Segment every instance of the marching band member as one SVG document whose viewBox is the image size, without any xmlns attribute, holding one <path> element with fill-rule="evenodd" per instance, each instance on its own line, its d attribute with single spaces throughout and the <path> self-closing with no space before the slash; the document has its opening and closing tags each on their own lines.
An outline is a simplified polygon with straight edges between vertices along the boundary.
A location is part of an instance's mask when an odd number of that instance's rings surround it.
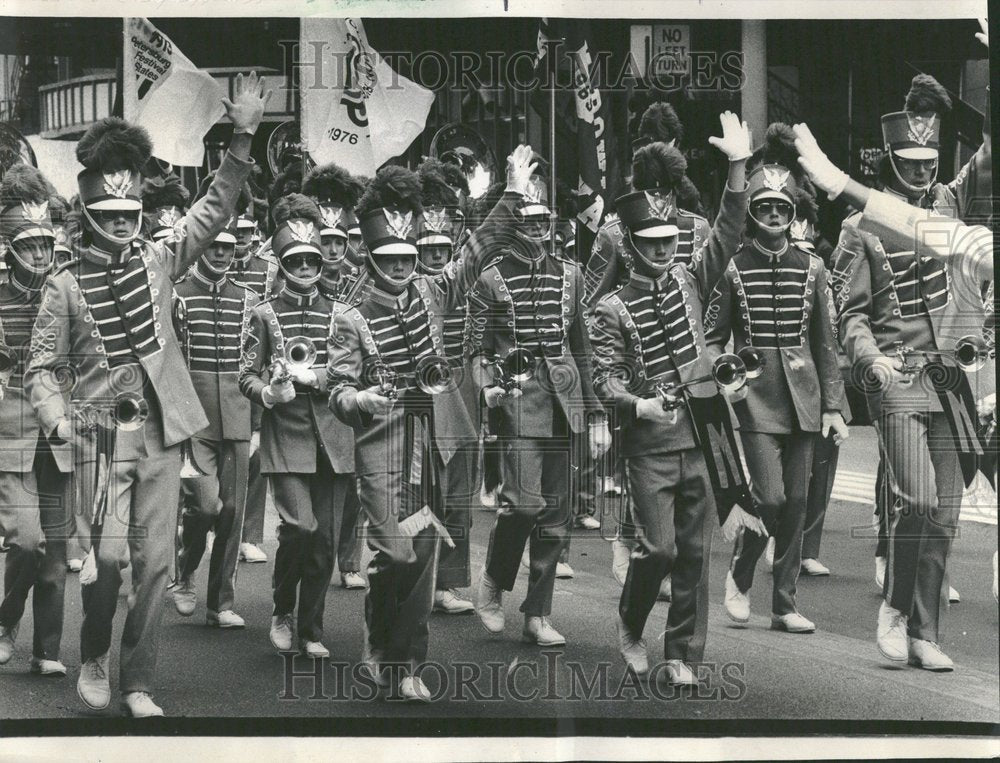
<svg viewBox="0 0 1000 763">
<path fill-rule="evenodd" d="M 475 605 L 456 590 L 471 585 L 470 556 L 470 539 L 479 447 L 478 436 L 458 445 L 454 454 L 443 470 L 443 508 L 442 521 L 455 545 L 441 548 L 434 594 L 434 611 L 455 614 L 472 612 Z M 445 270 L 455 254 L 456 235 L 463 234 L 464 216 L 459 219 L 462 187 L 453 187 L 457 166 L 426 158 L 417 170 L 421 183 L 421 201 L 424 212 L 417 221 L 416 244 L 418 250 L 417 271 L 433 281 L 446 278 Z M 466 295 L 460 294 L 458 302 L 442 316 L 442 342 L 444 354 L 458 381 L 461 397 L 470 419 L 478 412 L 477 390 L 466 365 L 463 347 Z"/>
<path fill-rule="evenodd" d="M 965 454 L 976 445 L 959 436 L 948 422 L 956 411 L 945 412 L 934 378 L 918 367 L 912 380 L 898 348 L 904 347 L 936 358 L 935 369 L 955 368 L 952 355 L 957 339 L 967 335 L 983 342 L 983 272 L 954 267 L 909 249 L 923 236 L 884 241 L 866 229 L 860 212 L 844 221 L 834 263 L 840 283 L 840 318 L 842 341 L 856 374 L 879 383 L 875 398 L 879 406 L 877 422 L 886 472 L 897 507 L 889 525 L 888 560 L 877 630 L 877 646 L 884 657 L 934 671 L 952 671 L 954 662 L 937 646 L 941 600 L 947 594 L 945 568 L 960 509 Z M 918 208 L 949 217 L 956 210 L 955 196 L 943 185 L 936 182 L 941 117 L 951 105 L 946 92 L 932 77 L 917 74 L 911 85 L 904 111 L 883 115 L 882 124 L 886 147 L 884 193 Z M 995 382 L 992 363 L 977 372 L 959 373 L 956 378 L 977 404 L 981 417 L 995 406 Z M 798 139 L 812 151 L 803 163 L 813 160 L 819 185 L 831 196 L 838 196 L 848 184 L 848 177 L 828 163 L 804 131 Z M 877 215 L 881 197 L 869 197 L 864 214 Z"/>
<path fill-rule="evenodd" d="M 487 631 L 501 633 L 505 623 L 501 591 L 512 591 L 525 543 L 529 549 L 530 570 L 527 595 L 520 608 L 525 617 L 522 639 L 543 646 L 562 646 L 566 640 L 549 622 L 557 562 L 569 538 L 572 516 L 568 498 L 571 442 L 586 432 L 594 459 L 611 445 L 605 413 L 593 390 L 590 369 L 590 346 L 582 312 L 583 276 L 575 263 L 547 255 L 551 211 L 540 200 L 542 188 L 538 179 L 529 177 L 537 165 L 531 163 L 508 231 L 499 250 L 502 258 L 483 272 L 469 296 L 466 334 L 467 350 L 473 365 L 524 351 L 534 357 L 535 372 L 515 397 L 487 365 L 482 373 L 473 373 L 486 407 L 499 410 L 498 434 L 503 448 L 501 459 L 500 508 L 491 534 L 487 560 L 480 577 L 477 613 Z"/>
<path fill-rule="evenodd" d="M 107 487 L 107 503 L 93 527 L 92 547 L 96 556 L 96 581 L 82 587 L 84 619 L 81 635 L 81 669 L 77 687 L 81 699 L 91 709 L 102 709 L 110 703 L 109 650 L 121 579 L 120 564 L 128 549 L 132 562 L 133 585 L 122 639 L 119 687 L 124 711 L 138 717 L 164 714 L 151 697 L 165 591 L 176 535 L 181 443 L 207 425 L 170 320 L 172 282 L 181 278 L 223 227 L 252 164 L 248 154 L 252 137 L 264 113 L 263 82 L 252 73 L 247 81 L 237 77 L 235 101 L 223 100 L 235 133 L 211 190 L 186 214 L 186 235 L 173 250 L 137 239 L 141 227 L 140 168 L 151 154 L 148 133 L 114 117 L 99 121 L 78 141 L 77 156 L 85 168 L 78 176 L 85 224 L 82 258 L 51 274 L 43 290 L 42 303 L 33 331 L 30 360 L 24 380 L 44 433 L 58 442 L 73 442 L 78 462 L 73 475 L 85 509 L 94 504 L 94 464 L 82 462 L 85 440 L 74 414 L 89 404 L 105 410 L 113 400 L 130 400 L 141 427 L 118 432 Z M 66 392 L 69 379 L 76 379 L 71 394 Z"/>
<path fill-rule="evenodd" d="M 183 184 L 178 176 L 171 174 L 165 177 L 150 178 L 144 181 L 142 191 L 144 230 L 150 240 L 171 246 L 178 239 L 185 235 L 182 224 L 191 194 Z"/>
<path fill-rule="evenodd" d="M 259 244 L 255 241 L 258 231 L 258 222 L 253 215 L 253 206 L 244 190 L 242 192 L 236 208 L 243 210 L 236 217 L 236 245 L 229 276 L 230 280 L 252 290 L 259 299 L 267 299 L 271 294 L 277 280 L 278 266 L 272 257 L 263 255 Z M 252 432 L 251 436 L 248 487 L 241 545 L 239 554 L 240 560 L 249 563 L 266 563 L 268 558 L 262 548 L 267 487 L 267 482 L 260 472 L 260 428 L 261 412 L 257 406 L 252 406 Z"/>
<path fill-rule="evenodd" d="M 323 270 L 317 286 L 321 294 L 332 302 L 341 299 L 347 289 L 353 282 L 354 269 L 347 260 L 348 228 L 353 219 L 354 209 L 364 189 L 362 182 L 334 164 L 315 168 L 307 175 L 302 191 L 317 202 L 323 221 L 323 227 L 320 232 L 323 249 Z M 343 589 L 360 590 L 366 588 L 367 584 L 360 571 L 363 534 L 359 523 L 360 507 L 356 487 L 352 484 L 345 499 L 336 555 Z"/>
<path fill-rule="evenodd" d="M 270 244 L 282 272 L 282 287 L 275 296 L 260 303 L 252 312 L 243 351 L 243 363 L 239 384 L 244 395 L 263 408 L 260 439 L 261 473 L 267 475 L 280 521 L 273 579 L 273 607 L 270 641 L 279 652 L 291 650 L 297 634 L 300 653 L 313 658 L 329 657 L 329 650 L 322 644 L 325 597 L 330 583 L 345 500 L 354 483 L 354 450 L 349 430 L 337 422 L 325 404 L 327 393 L 327 342 L 334 303 L 321 294 L 316 286 L 322 271 L 322 218 L 315 202 L 300 194 L 291 194 L 279 200 L 271 212 L 277 225 Z M 298 623 L 294 614 L 298 599 Z"/>
<path fill-rule="evenodd" d="M 762 375 L 750 386 L 747 398 L 734 403 L 752 484 L 752 496 L 775 543 L 771 628 L 797 633 L 812 633 L 816 626 L 796 610 L 795 591 L 801 563 L 803 525 L 816 434 L 842 442 L 850 434 L 841 414 L 843 386 L 838 367 L 832 303 L 823 261 L 789 241 L 788 230 L 795 216 L 795 189 L 808 181 L 797 164 L 791 129 L 780 122 L 769 126 L 764 146 L 756 152 L 748 181 L 747 226 L 750 240 L 739 248 L 712 292 L 705 310 L 705 335 L 712 350 L 720 354 L 732 334 L 736 351 L 751 346 L 764 356 Z M 768 540 L 758 534 L 743 532 L 737 541 L 726 582 L 725 607 L 730 618 L 743 624 L 749 620 L 749 596 L 756 564 Z"/>
<path fill-rule="evenodd" d="M 485 237 L 495 234 L 495 220 L 487 220 L 436 280 L 417 273 L 416 218 L 421 212 L 419 176 L 403 168 L 389 165 L 378 172 L 356 209 L 365 242 L 367 274 L 372 283 L 362 303 L 338 305 L 329 345 L 330 406 L 340 419 L 354 428 L 359 494 L 368 524 L 368 544 L 373 550 L 365 608 L 363 660 L 377 684 L 388 686 L 385 666 L 398 665 L 400 695 L 409 700 L 428 701 L 431 695 L 413 668 L 426 658 L 428 643 L 428 619 L 432 609 L 436 552 L 441 525 L 443 472 L 460 444 L 476 437 L 472 421 L 454 384 L 438 394 L 429 394 L 417 383 L 418 364 L 444 356 L 442 317 L 459 304 L 479 273 L 486 251 Z M 520 146 L 508 161 L 511 191 L 520 191 L 527 179 L 529 148 Z M 510 213 L 506 200 L 493 219 Z"/>
<path fill-rule="evenodd" d="M 710 358 L 700 324 L 703 300 L 727 263 L 742 228 L 746 196 L 745 163 L 750 153 L 748 129 L 729 111 L 720 116 L 724 137 L 710 139 L 729 159 L 728 181 L 715 225 L 675 206 L 687 163 L 677 148 L 656 141 L 637 150 L 632 163 L 634 190 L 616 200 L 623 240 L 615 256 L 623 256 L 629 272 L 629 282 L 599 299 L 589 325 L 595 360 L 595 388 L 602 398 L 613 404 L 621 425 L 621 444 L 637 527 L 637 549 L 631 556 L 619 605 L 618 631 L 620 652 L 627 664 L 640 676 L 649 670 L 643 630 L 666 575 L 672 574 L 672 598 L 664 638 L 668 675 L 672 683 L 691 685 L 698 682 L 689 666 L 702 660 L 707 630 L 707 572 L 713 523 L 705 519 L 714 499 L 708 464 L 696 441 L 695 426 L 684 408 L 668 413 L 655 393 L 658 385 L 693 380 L 710 373 Z M 685 228 L 695 248 L 678 256 L 681 233 Z M 618 269 L 619 263 L 613 259 L 608 267 Z"/>
<path fill-rule="evenodd" d="M 22 614 L 31 591 L 34 620 L 31 672 L 46 675 L 65 675 L 67 670 L 59 658 L 62 631 L 67 539 L 74 528 L 68 495 L 64 493 L 65 473 L 71 470 L 71 454 L 65 445 L 55 445 L 40 430 L 39 422 L 22 383 L 22 361 L 26 357 L 32 329 L 39 307 L 42 284 L 53 266 L 54 233 L 48 211 L 49 188 L 46 178 L 35 168 L 20 163 L 7 171 L 0 186 L 0 240 L 10 276 L 0 287 L 0 351 L 4 368 L 0 373 L 0 530 L 8 549 L 5 561 L 4 593 L 0 607 L 0 666 L 11 660 Z"/>
<path fill-rule="evenodd" d="M 177 583 L 171 592 L 176 609 L 183 616 L 191 616 L 197 603 L 193 577 L 204 553 L 209 529 L 216 534 L 210 556 L 206 624 L 223 629 L 245 627 L 244 619 L 234 611 L 236 571 L 246 504 L 251 430 L 251 403 L 239 390 L 240 355 L 251 312 L 259 300 L 254 292 L 232 282 L 228 275 L 236 244 L 236 222 L 233 216 L 174 290 L 182 303 L 187 341 L 187 359 L 192 381 L 210 424 L 191 438 L 188 455 L 203 476 L 182 479 L 183 501 L 182 524 L 177 563 Z"/>
</svg>

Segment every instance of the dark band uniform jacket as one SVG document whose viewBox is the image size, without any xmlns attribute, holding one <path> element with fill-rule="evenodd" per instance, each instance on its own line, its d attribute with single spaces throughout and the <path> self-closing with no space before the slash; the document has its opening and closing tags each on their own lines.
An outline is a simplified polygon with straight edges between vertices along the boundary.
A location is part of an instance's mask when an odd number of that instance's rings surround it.
<svg viewBox="0 0 1000 763">
<path fill-rule="evenodd" d="M 80 402 L 109 401 L 122 391 L 143 392 L 144 384 L 152 388 L 162 416 L 164 446 L 169 447 L 186 440 L 209 424 L 194 388 L 171 318 L 173 282 L 179 280 L 227 223 L 241 187 L 254 164 L 228 152 L 207 194 L 194 204 L 185 217 L 186 235 L 175 243 L 174 251 L 158 243 L 137 240 L 132 246 L 120 274 L 113 275 L 111 257 L 91 247 L 82 253 L 81 260 L 67 263 L 50 276 L 43 290 L 42 303 L 34 328 L 30 362 L 24 379 L 44 432 L 52 436 L 59 422 Z M 129 315 L 129 295 L 138 295 L 147 292 L 140 313 Z M 123 298 L 111 298 L 111 287 L 121 290 L 135 282 L 135 287 Z M 78 460 L 92 448 L 76 450 Z M 137 357 L 142 373 L 136 373 L 137 366 L 130 359 Z"/>
<path fill-rule="evenodd" d="M 335 303 L 322 295 L 316 287 L 308 294 L 298 294 L 284 287 L 272 298 L 257 305 L 253 310 L 243 354 L 243 367 L 240 377 L 240 388 L 245 396 L 263 408 L 261 423 L 261 473 L 314 473 L 317 469 L 317 444 L 328 459 L 334 472 L 341 475 L 353 472 L 355 464 L 353 433 L 336 418 L 327 406 L 327 354 Z M 292 401 L 269 408 L 263 403 L 262 392 L 269 382 L 268 368 L 273 361 L 284 357 L 286 341 L 301 335 L 312 340 L 317 355 L 312 367 L 316 374 L 318 387 L 308 389 L 296 383 L 296 398 Z"/>
<path fill-rule="evenodd" d="M 825 268 L 820 258 L 791 242 L 779 258 L 763 253 L 752 243 L 745 244 L 731 260 L 709 299 L 704 322 L 707 338 L 715 356 L 721 352 L 732 332 L 735 352 L 749 345 L 759 350 L 765 359 L 762 374 L 747 385 L 747 398 L 733 405 L 742 428 L 748 431 L 779 434 L 797 431 L 818 432 L 821 428 L 821 413 L 840 412 L 844 402 L 844 386 L 838 366 L 833 306 Z"/>
<path fill-rule="evenodd" d="M 622 430 L 620 445 L 624 458 L 652 452 L 669 452 L 695 447 L 694 431 L 686 407 L 679 408 L 676 424 L 664 424 L 635 418 L 635 404 L 639 398 L 653 398 L 657 381 L 688 381 L 711 374 L 712 358 L 707 353 L 701 317 L 703 303 L 739 242 L 746 206 L 746 191 L 737 192 L 726 187 L 714 225 L 699 216 L 677 209 L 676 221 L 681 230 L 678 249 L 667 272 L 655 281 L 633 273 L 625 285 L 600 299 L 590 320 L 590 335 L 594 353 L 595 387 L 600 396 L 613 404 Z M 692 394 L 709 397 L 717 392 L 714 383 L 693 386 Z M 632 248 L 622 225 L 616 246 Z M 690 251 L 681 251 L 681 241 L 690 241 Z"/>
<path fill-rule="evenodd" d="M 518 198 L 516 194 L 505 194 L 457 255 L 437 277 L 417 275 L 407 288 L 408 300 L 403 319 L 407 331 L 426 332 L 418 341 L 420 349 L 412 354 L 391 317 L 400 306 L 393 298 L 370 287 L 363 302 L 352 305 L 338 303 L 329 344 L 329 367 L 330 405 L 340 419 L 354 428 L 357 444 L 357 471 L 358 475 L 390 471 L 395 460 L 385 444 L 383 426 L 373 426 L 376 418 L 362 411 L 356 403 L 357 392 L 374 385 L 369 370 L 377 360 L 400 373 L 399 393 L 413 386 L 412 366 L 420 357 L 432 353 L 445 357 L 444 319 L 461 304 L 485 262 L 493 254 L 497 227 L 511 218 L 511 207 Z M 463 443 L 476 438 L 476 429 L 463 401 L 457 384 L 432 397 L 434 442 L 445 465 Z"/>
</svg>

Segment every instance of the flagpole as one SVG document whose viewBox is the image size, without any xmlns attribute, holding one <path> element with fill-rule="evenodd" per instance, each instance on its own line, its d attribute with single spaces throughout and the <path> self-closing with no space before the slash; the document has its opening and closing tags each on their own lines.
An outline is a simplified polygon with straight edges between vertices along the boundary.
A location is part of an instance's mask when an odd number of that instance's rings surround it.
<svg viewBox="0 0 1000 763">
<path fill-rule="evenodd" d="M 556 190 L 556 96 L 557 64 L 556 56 L 552 46 L 550 46 L 549 53 L 550 76 L 549 81 L 549 150 L 550 163 L 549 194 L 550 222 L 557 219 Z M 555 230 L 551 232 L 549 248 L 554 252 L 555 248 Z M 560 49 L 558 43 L 555 48 Z"/>
</svg>

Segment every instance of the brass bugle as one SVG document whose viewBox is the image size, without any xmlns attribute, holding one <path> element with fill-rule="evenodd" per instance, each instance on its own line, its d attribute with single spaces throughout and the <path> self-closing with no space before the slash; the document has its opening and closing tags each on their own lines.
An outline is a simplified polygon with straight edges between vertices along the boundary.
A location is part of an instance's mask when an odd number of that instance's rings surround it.
<svg viewBox="0 0 1000 763">
<path fill-rule="evenodd" d="M 111 409 L 111 418 L 116 428 L 122 431 L 135 431 L 141 428 L 149 415 L 149 407 L 147 402 L 140 394 L 133 392 L 122 392 L 116 396 Z"/>
<path fill-rule="evenodd" d="M 313 341 L 306 336 L 296 336 L 286 342 L 284 350 L 284 357 L 288 365 L 288 370 L 291 374 L 296 371 L 303 371 L 311 369 L 315 362 L 317 354 Z"/>
<path fill-rule="evenodd" d="M 961 370 L 968 372 L 979 371 L 986 365 L 987 361 L 995 356 L 995 348 L 989 347 L 983 339 L 973 335 L 965 335 L 958 340 L 954 349 L 954 360 Z"/>
<path fill-rule="evenodd" d="M 427 395 L 437 395 L 451 388 L 454 384 L 454 377 L 453 372 L 446 358 L 433 354 L 424 356 L 418 360 L 415 370 L 415 381 L 418 388 Z"/>
<path fill-rule="evenodd" d="M 751 379 L 758 378 L 762 373 L 766 362 L 765 357 L 759 349 L 748 345 L 740 349 L 736 354 L 743 362 L 746 372 L 746 378 Z"/>
<path fill-rule="evenodd" d="M 520 387 L 523 383 L 531 379 L 535 375 L 537 364 L 535 357 L 529 350 L 519 347 L 512 347 L 502 356 L 494 356 L 491 361 L 497 372 L 496 385 L 501 387 L 508 392 Z"/>
<path fill-rule="evenodd" d="M 752 362 L 755 376 L 751 376 L 743 358 L 739 354 L 723 353 L 715 359 L 710 375 L 703 376 L 680 383 L 661 383 L 656 385 L 656 393 L 664 410 L 672 410 L 680 407 L 685 402 L 680 390 L 709 381 L 714 381 L 723 392 L 732 395 L 740 391 L 745 387 L 747 379 L 759 376 L 764 362 L 761 353 L 754 348 L 743 348 L 752 350 L 752 353 L 746 353 L 746 358 Z"/>
<path fill-rule="evenodd" d="M 397 399 L 398 393 L 396 386 L 397 377 L 397 373 L 383 362 L 379 360 L 375 365 L 373 370 L 375 379 L 381 396 L 391 399 Z"/>
<path fill-rule="evenodd" d="M 207 475 L 197 464 L 194 458 L 192 443 L 190 439 L 182 442 L 182 460 L 180 472 L 180 478 L 185 479 L 204 477 Z"/>
</svg>

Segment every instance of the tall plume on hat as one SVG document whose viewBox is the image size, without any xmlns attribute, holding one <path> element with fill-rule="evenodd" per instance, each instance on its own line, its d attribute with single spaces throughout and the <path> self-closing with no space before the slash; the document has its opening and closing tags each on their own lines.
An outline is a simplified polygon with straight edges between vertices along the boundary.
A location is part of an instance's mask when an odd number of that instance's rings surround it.
<svg viewBox="0 0 1000 763">
<path fill-rule="evenodd" d="M 423 177 L 425 173 L 433 172 L 441 176 L 446 184 L 452 189 L 453 193 L 457 191 L 468 197 L 470 191 L 468 181 L 459 166 L 452 162 L 445 162 L 433 157 L 426 157 L 417 168 L 418 175 Z M 425 204 L 430 203 L 425 200 Z M 453 204 L 457 202 L 449 202 Z"/>
<path fill-rule="evenodd" d="M 38 204 L 49 201 L 50 197 L 54 194 L 54 189 L 41 172 L 35 167 L 19 163 L 12 166 L 3 176 L 3 180 L 0 186 L 0 207 L 20 202 L 27 202 L 31 204 Z"/>
<path fill-rule="evenodd" d="M 278 226 L 290 219 L 304 219 L 314 223 L 318 228 L 322 226 L 322 219 L 318 205 L 310 198 L 300 193 L 291 193 L 278 200 L 272 208 L 272 215 L 275 225 Z"/>
<path fill-rule="evenodd" d="M 154 177 L 146 179 L 143 183 L 142 190 L 143 205 L 147 209 L 155 209 L 161 207 L 173 206 L 182 208 L 187 206 L 190 199 L 190 193 L 176 174 L 170 174 L 164 177 Z"/>
<path fill-rule="evenodd" d="M 795 137 L 791 127 L 787 124 L 782 122 L 772 122 L 767 128 L 764 138 L 764 142 L 756 148 L 747 163 L 746 169 L 748 174 L 758 167 L 765 164 L 778 164 L 791 171 L 797 182 L 804 176 L 804 172 L 798 162 L 799 154 L 794 145 Z"/>
<path fill-rule="evenodd" d="M 686 175 L 687 161 L 679 149 L 662 142 L 653 142 L 641 148 L 634 153 L 632 164 L 632 189 L 636 191 L 661 188 L 674 192 L 678 207 L 701 214 L 700 194 L 693 183 Z"/>
<path fill-rule="evenodd" d="M 356 205 L 364 190 L 363 182 L 338 165 L 332 163 L 314 168 L 306 177 L 302 185 L 302 193 L 317 199 L 322 203 L 332 203 L 347 209 L 353 209 Z"/>
<path fill-rule="evenodd" d="M 948 113 L 952 107 L 952 101 L 944 87 L 932 76 L 926 74 L 918 74 L 912 78 L 910 89 L 906 97 L 904 109 L 909 112 L 920 114 L 933 113 L 940 115 Z"/>
<path fill-rule="evenodd" d="M 76 155 L 79 162 L 87 169 L 108 172 L 127 170 L 138 174 L 151 155 L 152 145 L 148 132 L 143 128 L 129 123 L 117 117 L 107 117 L 94 124 L 81 138 L 76 147 Z"/>
<path fill-rule="evenodd" d="M 448 181 L 444 173 L 444 164 L 434 159 L 426 159 L 418 168 L 417 172 L 421 186 L 421 202 L 424 207 L 434 207 L 438 206 L 451 207 L 458 206 L 459 198 Z"/>
<path fill-rule="evenodd" d="M 673 106 L 666 102 L 655 102 L 644 111 L 640 120 L 638 131 L 638 135 L 647 137 L 654 141 L 667 142 L 674 139 L 679 144 L 683 136 L 683 126 Z"/>
<path fill-rule="evenodd" d="M 796 216 L 806 220 L 810 223 L 815 225 L 818 219 L 818 206 L 816 200 L 815 189 L 811 186 L 801 185 L 797 185 L 792 194 L 795 206 Z"/>
<path fill-rule="evenodd" d="M 375 209 L 382 208 L 390 208 L 402 212 L 412 212 L 419 215 L 422 211 L 421 194 L 421 181 L 416 173 L 401 166 L 389 165 L 380 169 L 365 191 L 358 203 L 356 212 L 359 217 Z"/>
</svg>

